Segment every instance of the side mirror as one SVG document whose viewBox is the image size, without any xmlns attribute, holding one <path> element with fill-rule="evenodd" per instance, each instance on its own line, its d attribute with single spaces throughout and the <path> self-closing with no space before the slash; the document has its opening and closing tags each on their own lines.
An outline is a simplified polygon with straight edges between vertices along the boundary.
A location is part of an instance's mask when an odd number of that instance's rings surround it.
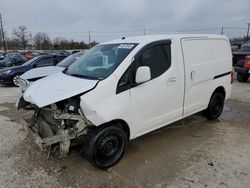
<svg viewBox="0 0 250 188">
<path fill-rule="evenodd" d="M 151 75 L 150 68 L 147 66 L 142 66 L 138 67 L 138 68 L 136 72 L 136 76 L 135 81 L 137 84 L 142 83 L 143 83 L 150 80 L 151 79 Z"/>
<path fill-rule="evenodd" d="M 37 67 L 37 64 L 33 64 L 32 67 L 35 68 Z"/>
</svg>

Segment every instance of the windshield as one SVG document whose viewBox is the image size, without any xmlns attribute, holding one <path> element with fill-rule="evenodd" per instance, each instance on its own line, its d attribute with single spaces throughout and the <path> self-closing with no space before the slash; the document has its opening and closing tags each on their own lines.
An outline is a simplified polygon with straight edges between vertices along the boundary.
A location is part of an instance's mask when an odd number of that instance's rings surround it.
<svg viewBox="0 0 250 188">
<path fill-rule="evenodd" d="M 238 51 L 241 52 L 250 52 L 250 46 L 244 46 Z"/>
<path fill-rule="evenodd" d="M 26 66 L 33 63 L 35 60 L 39 58 L 39 56 L 37 57 L 35 57 L 31 59 L 23 64 L 22 65 L 22 66 Z"/>
<path fill-rule="evenodd" d="M 138 44 L 132 43 L 134 44 L 122 43 L 124 44 L 119 43 L 121 44 L 105 44 L 96 46 L 87 52 L 65 70 L 64 73 L 73 76 L 90 79 L 103 79 L 109 76 L 119 65 L 128 55 L 136 46 Z"/>
<path fill-rule="evenodd" d="M 72 55 L 71 55 L 64 59 L 59 63 L 55 66 L 64 67 L 68 67 L 69 66 L 74 62 L 81 56 L 83 55 L 83 52 L 78 52 L 80 53 L 76 53 Z"/>
</svg>

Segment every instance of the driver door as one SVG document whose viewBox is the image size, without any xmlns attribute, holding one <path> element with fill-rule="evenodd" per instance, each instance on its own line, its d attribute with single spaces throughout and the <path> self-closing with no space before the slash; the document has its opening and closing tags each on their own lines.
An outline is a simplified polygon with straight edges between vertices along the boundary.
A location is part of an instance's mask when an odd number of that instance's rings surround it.
<svg viewBox="0 0 250 188">
<path fill-rule="evenodd" d="M 171 41 L 164 41 L 162 42 L 156 42 L 145 47 L 139 54 L 136 58 L 133 67 L 133 77 L 135 78 L 136 69 L 140 66 L 149 66 L 151 73 L 151 80 L 144 83 L 138 84 L 134 83 L 134 85 L 131 89 L 131 109 L 134 119 L 135 130 L 137 135 L 143 134 L 150 131 L 158 128 L 165 125 L 170 122 L 182 116 L 183 90 L 181 83 L 177 79 L 177 62 L 171 62 Z"/>
</svg>

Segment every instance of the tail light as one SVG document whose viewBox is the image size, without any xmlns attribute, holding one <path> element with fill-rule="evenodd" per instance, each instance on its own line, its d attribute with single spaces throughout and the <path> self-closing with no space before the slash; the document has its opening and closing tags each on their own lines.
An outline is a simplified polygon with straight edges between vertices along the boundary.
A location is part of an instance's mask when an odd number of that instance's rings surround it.
<svg viewBox="0 0 250 188">
<path fill-rule="evenodd" d="M 233 84 L 234 80 L 234 74 L 232 70 L 231 75 L 231 79 L 230 83 Z"/>
<path fill-rule="evenodd" d="M 250 69 L 250 56 L 246 56 L 244 62 L 244 68 Z"/>
</svg>

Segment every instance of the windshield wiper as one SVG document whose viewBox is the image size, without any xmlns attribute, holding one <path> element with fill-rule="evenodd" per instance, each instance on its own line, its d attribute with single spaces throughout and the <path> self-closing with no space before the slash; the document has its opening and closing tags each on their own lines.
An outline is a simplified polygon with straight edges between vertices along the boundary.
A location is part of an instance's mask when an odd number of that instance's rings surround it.
<svg viewBox="0 0 250 188">
<path fill-rule="evenodd" d="M 70 74 L 68 75 L 80 78 L 84 78 L 94 80 L 100 80 L 103 78 L 100 78 L 92 76 L 83 75 L 77 74 Z"/>
</svg>

